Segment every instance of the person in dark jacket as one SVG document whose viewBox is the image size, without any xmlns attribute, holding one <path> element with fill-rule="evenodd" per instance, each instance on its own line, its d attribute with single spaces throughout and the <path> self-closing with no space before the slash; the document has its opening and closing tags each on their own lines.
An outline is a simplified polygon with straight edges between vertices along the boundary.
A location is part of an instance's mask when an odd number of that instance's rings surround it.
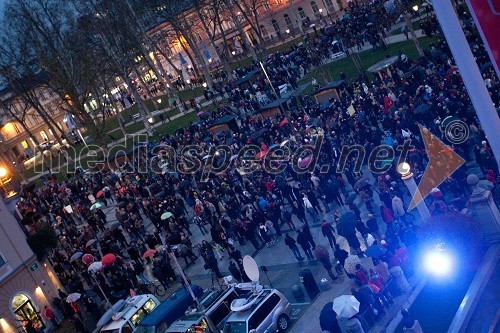
<svg viewBox="0 0 500 333">
<path fill-rule="evenodd" d="M 298 233 L 297 238 L 297 242 L 302 248 L 306 255 L 309 260 L 313 260 L 314 258 L 311 249 L 311 245 L 307 236 L 304 231 L 299 230 Z"/>
<path fill-rule="evenodd" d="M 235 280 L 239 281 L 237 282 L 242 282 L 242 277 L 239 269 L 235 264 L 233 261 L 230 261 L 228 269 L 231 274 Z"/>
<path fill-rule="evenodd" d="M 329 243 L 332 249 L 333 249 L 336 243 L 336 242 L 334 234 L 335 231 L 333 227 L 329 224 L 324 219 L 321 227 L 323 236 L 328 238 Z"/>
<path fill-rule="evenodd" d="M 323 308 L 320 314 L 320 326 L 322 331 L 325 331 L 331 333 L 342 333 L 341 329 L 339 325 L 336 317 L 337 317 L 336 313 L 333 310 L 333 302 L 328 302 Z"/>
<path fill-rule="evenodd" d="M 286 232 L 284 240 L 286 245 L 291 249 L 294 255 L 298 261 L 303 261 L 304 259 L 301 255 L 299 250 L 296 244 L 296 241 L 287 233 Z"/>
<path fill-rule="evenodd" d="M 376 219 L 372 214 L 368 214 L 368 220 L 366 221 L 366 225 L 368 229 L 368 232 L 378 241 L 382 240 L 381 239 L 381 236 L 378 223 Z"/>
</svg>

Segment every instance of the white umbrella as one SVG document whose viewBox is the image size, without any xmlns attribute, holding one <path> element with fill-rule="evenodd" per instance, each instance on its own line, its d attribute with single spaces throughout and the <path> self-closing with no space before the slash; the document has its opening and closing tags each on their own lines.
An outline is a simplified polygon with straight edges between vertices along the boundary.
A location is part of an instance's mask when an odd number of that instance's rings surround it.
<svg viewBox="0 0 500 333">
<path fill-rule="evenodd" d="M 280 147 L 282 147 L 286 145 L 289 141 L 290 140 L 287 140 L 283 141 L 280 145 Z"/>
<path fill-rule="evenodd" d="M 70 261 L 71 262 L 72 262 L 78 259 L 83 256 L 83 252 L 77 252 L 71 256 Z"/>
<path fill-rule="evenodd" d="M 94 273 L 102 269 L 102 262 L 100 261 L 96 262 L 95 262 L 89 265 L 88 270 L 90 272 Z"/>
<path fill-rule="evenodd" d="M 336 314 L 340 317 L 346 318 L 350 318 L 355 315 L 359 313 L 359 309 L 360 303 L 353 295 L 342 295 L 334 299 L 333 304 L 333 309 Z"/>
<path fill-rule="evenodd" d="M 96 239 L 92 239 L 90 240 L 86 243 L 86 247 L 90 247 L 91 246 L 96 242 L 98 241 Z"/>
<path fill-rule="evenodd" d="M 76 293 L 72 293 L 67 296 L 66 301 L 67 303 L 71 303 L 75 302 L 80 299 L 81 295 L 82 294 Z"/>
<path fill-rule="evenodd" d="M 351 274 L 354 274 L 356 270 L 356 265 L 361 263 L 359 257 L 351 255 L 349 255 L 345 262 L 344 266 L 346 271 Z"/>
</svg>

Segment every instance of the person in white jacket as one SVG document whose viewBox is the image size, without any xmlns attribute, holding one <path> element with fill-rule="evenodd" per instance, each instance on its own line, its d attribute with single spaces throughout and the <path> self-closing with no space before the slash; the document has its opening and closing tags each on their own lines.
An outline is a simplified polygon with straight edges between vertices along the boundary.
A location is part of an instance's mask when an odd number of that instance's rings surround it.
<svg viewBox="0 0 500 333">
<path fill-rule="evenodd" d="M 401 220 L 405 223 L 406 223 L 406 219 L 405 214 L 406 216 L 406 211 L 402 200 L 396 195 L 392 195 L 392 207 L 394 214 L 401 218 Z"/>
<path fill-rule="evenodd" d="M 318 215 L 314 209 L 313 205 L 311 203 L 308 198 L 306 194 L 304 192 L 303 196 L 302 200 L 303 200 L 305 210 L 312 216 L 313 220 L 314 221 L 318 221 Z"/>
</svg>

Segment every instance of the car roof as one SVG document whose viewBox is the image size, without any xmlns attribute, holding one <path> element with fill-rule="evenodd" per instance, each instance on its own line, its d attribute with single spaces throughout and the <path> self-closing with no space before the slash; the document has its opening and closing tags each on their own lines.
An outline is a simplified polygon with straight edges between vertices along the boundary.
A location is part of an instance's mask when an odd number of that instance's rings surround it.
<svg viewBox="0 0 500 333">
<path fill-rule="evenodd" d="M 165 332 L 165 333 L 172 332 L 186 332 L 184 331 L 194 325 L 198 324 L 200 321 L 204 316 L 202 313 L 193 313 L 180 318 L 180 319 L 171 325 Z"/>
<path fill-rule="evenodd" d="M 187 298 L 191 301 L 191 296 L 184 287 L 180 287 L 166 299 L 149 314 L 142 320 L 139 326 L 154 326 L 158 324 L 164 320 L 168 312 L 169 312 Z M 191 285 L 192 290 L 194 294 L 198 297 L 202 294 L 203 290 L 202 288 L 196 285 Z M 176 318 L 172 320 L 176 320 Z"/>
<path fill-rule="evenodd" d="M 134 313 L 148 301 L 151 299 L 156 300 L 153 295 L 148 294 L 144 295 L 139 295 L 127 298 L 126 302 L 125 302 L 123 307 L 116 312 L 121 314 L 120 318 L 116 320 L 110 319 L 106 325 L 102 327 L 101 331 L 105 331 L 109 330 L 118 329 L 123 326 L 123 323 L 127 321 Z"/>
<path fill-rule="evenodd" d="M 271 295 L 277 291 L 274 289 L 265 289 L 257 296 L 257 300 L 253 306 L 246 310 L 242 311 L 231 312 L 226 322 L 242 321 L 246 321 L 246 320 L 260 305 L 266 299 Z"/>
</svg>

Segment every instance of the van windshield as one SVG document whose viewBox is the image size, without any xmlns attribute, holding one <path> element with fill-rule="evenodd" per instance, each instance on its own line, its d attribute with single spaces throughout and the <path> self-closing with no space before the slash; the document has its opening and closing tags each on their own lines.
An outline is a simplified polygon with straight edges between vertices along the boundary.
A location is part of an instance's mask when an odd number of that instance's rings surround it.
<svg viewBox="0 0 500 333">
<path fill-rule="evenodd" d="M 224 327 L 224 333 L 247 333 L 246 324 L 246 322 L 242 321 L 235 321 L 233 322 L 226 322 L 225 326 Z"/>
</svg>

